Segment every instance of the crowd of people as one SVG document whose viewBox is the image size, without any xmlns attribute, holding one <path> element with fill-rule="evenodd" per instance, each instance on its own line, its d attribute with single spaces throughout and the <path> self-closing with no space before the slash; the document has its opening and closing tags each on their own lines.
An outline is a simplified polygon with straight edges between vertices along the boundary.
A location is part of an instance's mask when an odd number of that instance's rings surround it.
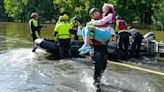
<svg viewBox="0 0 164 92">
<path fill-rule="evenodd" d="M 58 44 L 60 49 L 60 58 L 62 59 L 71 57 L 70 44 L 71 40 L 79 40 L 79 36 L 82 35 L 84 42 L 83 46 L 78 50 L 80 55 L 84 55 L 88 53 L 93 49 L 94 50 L 93 57 L 92 57 L 95 62 L 94 65 L 95 65 L 94 74 L 94 83 L 98 91 L 100 90 L 100 86 L 101 80 L 102 75 L 105 70 L 107 63 L 107 56 L 108 58 L 107 48 L 108 44 L 112 38 L 112 37 L 116 37 L 115 41 L 117 41 L 118 50 L 119 52 L 118 59 L 127 60 L 125 59 L 129 58 L 128 53 L 128 49 L 130 44 L 129 37 L 131 36 L 133 39 L 130 52 L 130 57 L 134 57 L 138 58 L 142 40 L 143 38 L 142 34 L 135 29 L 133 28 L 128 29 L 128 27 L 126 23 L 123 19 L 117 18 L 116 17 L 116 12 L 113 5 L 112 4 L 104 3 L 103 7 L 102 8 L 103 13 L 101 14 L 100 10 L 97 8 L 92 8 L 89 12 L 89 16 L 91 17 L 91 21 L 86 24 L 86 26 L 82 28 L 81 24 L 78 20 L 77 16 L 73 17 L 70 22 L 67 14 L 65 14 L 59 17 L 58 21 L 55 26 L 54 31 L 54 38 L 55 36 L 58 40 Z M 41 26 L 38 20 L 39 16 L 36 12 L 31 14 L 32 19 L 29 22 L 31 33 L 33 40 L 33 41 L 38 38 L 39 38 L 41 28 L 46 28 L 43 26 Z"/>
</svg>

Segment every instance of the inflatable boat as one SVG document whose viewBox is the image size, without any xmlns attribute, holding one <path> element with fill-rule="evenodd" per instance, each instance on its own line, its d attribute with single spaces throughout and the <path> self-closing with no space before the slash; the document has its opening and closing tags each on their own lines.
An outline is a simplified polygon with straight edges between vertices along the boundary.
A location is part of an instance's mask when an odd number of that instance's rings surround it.
<svg viewBox="0 0 164 92">
<path fill-rule="evenodd" d="M 157 42 L 153 39 L 155 39 L 155 37 L 154 33 L 150 32 L 145 35 L 144 36 L 145 43 L 142 43 L 142 45 L 140 49 L 142 55 L 142 53 L 149 55 L 152 55 L 157 52 L 156 50 L 157 46 Z M 48 52 L 53 53 L 59 54 L 59 49 L 58 42 L 53 41 L 55 40 L 40 39 L 36 39 L 34 42 L 35 45 L 33 49 L 34 52 L 36 48 L 40 48 L 43 49 Z M 83 40 L 74 40 L 76 41 L 72 41 L 71 44 L 71 50 L 72 56 L 78 56 L 79 54 L 78 50 L 83 44 Z M 108 54 L 116 56 L 118 54 L 119 54 L 118 48 L 116 47 L 118 47 L 116 41 L 110 41 L 108 44 Z M 129 52 L 131 48 L 131 44 L 129 47 Z"/>
<path fill-rule="evenodd" d="M 33 49 L 35 51 L 36 48 L 40 48 L 46 51 L 51 53 L 58 54 L 60 49 L 59 50 L 58 42 L 53 41 L 55 40 L 41 39 L 37 39 L 34 41 L 34 45 L 35 45 Z M 71 44 L 71 52 L 73 56 L 78 55 L 79 54 L 78 49 L 83 45 L 83 41 L 81 40 L 77 40 L 79 41 L 72 41 Z"/>
</svg>

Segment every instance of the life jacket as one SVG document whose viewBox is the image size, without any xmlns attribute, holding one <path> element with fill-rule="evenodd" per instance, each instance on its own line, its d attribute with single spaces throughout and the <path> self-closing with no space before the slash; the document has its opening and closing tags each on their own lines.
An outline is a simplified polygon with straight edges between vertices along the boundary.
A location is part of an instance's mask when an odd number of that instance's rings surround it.
<svg viewBox="0 0 164 92">
<path fill-rule="evenodd" d="M 58 38 L 61 39 L 66 39 L 70 38 L 70 34 L 69 30 L 73 28 L 72 27 L 69 23 L 61 22 L 59 23 L 55 26 L 55 32 L 58 32 Z"/>
<path fill-rule="evenodd" d="M 30 19 L 29 23 L 30 31 L 32 31 L 31 26 L 31 25 L 35 25 L 33 26 L 37 27 L 39 26 L 39 24 L 38 20 Z M 31 24 L 32 23 L 34 24 Z"/>
<path fill-rule="evenodd" d="M 101 28 L 108 27 L 109 23 L 108 21 L 107 23 L 106 23 L 103 25 L 97 25 L 97 27 Z M 106 16 L 101 15 L 99 19 L 101 19 Z"/>
<path fill-rule="evenodd" d="M 37 26 L 41 26 L 40 25 L 38 20 L 30 19 L 29 24 L 30 30 L 30 34 L 32 34 L 36 35 L 37 38 L 41 37 L 40 36 L 40 28 Z M 32 28 L 32 25 L 37 28 L 34 28 L 36 29 Z"/>
<path fill-rule="evenodd" d="M 128 29 L 126 22 L 125 24 L 125 20 L 117 20 L 116 22 L 116 26 L 119 33 L 124 32 L 128 32 L 127 27 Z"/>
<path fill-rule="evenodd" d="M 89 44 L 93 46 L 98 46 L 107 45 L 108 42 L 99 42 L 94 39 L 90 39 L 92 40 L 89 40 Z"/>
</svg>

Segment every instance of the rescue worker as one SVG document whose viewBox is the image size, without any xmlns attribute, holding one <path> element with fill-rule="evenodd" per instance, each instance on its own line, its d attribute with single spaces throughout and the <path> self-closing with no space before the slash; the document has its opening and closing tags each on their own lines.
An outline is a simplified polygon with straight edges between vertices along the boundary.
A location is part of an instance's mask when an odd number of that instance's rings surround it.
<svg viewBox="0 0 164 92">
<path fill-rule="evenodd" d="M 63 22 L 60 20 L 63 20 L 63 16 L 59 16 L 58 20 L 56 24 L 56 25 L 60 23 L 61 22 Z"/>
<path fill-rule="evenodd" d="M 94 65 L 95 63 L 94 78 L 94 85 L 95 85 L 97 89 L 95 90 L 99 91 L 101 90 L 100 87 L 100 83 L 102 75 L 106 68 L 107 62 L 107 55 L 108 57 L 107 52 L 107 45 L 108 41 L 104 42 L 100 42 L 93 38 L 91 41 L 92 44 L 90 45 L 92 45 L 94 49 L 93 60 L 95 61 Z M 92 8 L 89 12 L 90 15 L 93 21 L 95 20 L 99 20 L 102 19 L 101 14 L 100 15 L 99 9 L 95 8 Z M 99 25 L 100 28 L 104 27 L 105 25 L 107 28 L 106 24 L 102 25 Z M 94 33 L 93 34 L 94 36 Z M 110 35 L 111 37 L 111 34 Z"/>
<path fill-rule="evenodd" d="M 130 43 L 129 42 L 130 33 L 128 31 L 127 26 L 124 20 L 117 20 L 116 25 L 117 31 L 118 29 L 118 53 L 119 51 L 118 55 L 118 59 L 120 59 L 124 60 L 128 58 L 128 48 Z"/>
<path fill-rule="evenodd" d="M 46 28 L 46 26 L 41 26 L 39 21 L 39 17 L 38 13 L 32 13 L 31 16 L 32 19 L 30 19 L 29 24 L 30 29 L 30 33 L 33 39 L 33 42 L 38 38 L 40 37 L 40 32 L 41 28 L 44 28 L 42 27 Z M 32 49 L 33 53 L 37 47 L 35 44 L 33 47 L 33 51 Z"/>
<path fill-rule="evenodd" d="M 94 40 L 95 39 L 100 42 L 104 42 L 108 41 L 111 37 L 108 35 L 115 35 L 114 29 L 110 26 L 109 27 L 109 23 L 113 23 L 113 20 L 115 20 L 115 15 L 114 17 L 115 13 L 114 8 L 112 4 L 109 4 L 105 3 L 102 8 L 103 10 L 103 14 L 101 15 L 99 20 L 92 21 L 86 24 L 88 25 L 84 28 L 83 27 L 82 34 L 82 35 L 84 39 L 84 43 L 83 46 L 77 51 L 80 51 L 81 56 L 83 54 L 85 54 L 89 52 L 91 48 L 89 44 L 90 35 L 91 31 L 94 31 L 95 32 L 94 36 Z M 93 26 L 97 25 L 96 26 L 96 27 Z"/>
<path fill-rule="evenodd" d="M 72 29 L 74 36 L 74 40 L 78 40 L 78 35 L 77 34 L 78 30 L 80 27 L 80 23 L 77 18 L 77 16 L 76 16 L 72 18 L 71 21 L 72 28 L 73 30 Z"/>
<path fill-rule="evenodd" d="M 69 23 L 69 16 L 66 14 L 64 14 L 63 17 L 65 22 L 68 23 Z"/>
<path fill-rule="evenodd" d="M 29 22 L 30 32 L 33 39 L 33 41 L 38 38 L 40 37 L 40 31 L 42 27 L 43 27 L 45 26 L 41 26 L 39 20 L 38 21 L 39 17 L 38 13 L 32 13 L 31 16 L 32 20 L 31 18 Z"/>
<path fill-rule="evenodd" d="M 58 20 L 56 24 L 56 25 L 59 24 L 59 23 L 65 21 L 63 22 L 68 23 L 69 17 L 67 14 L 62 15 L 64 16 L 59 16 Z"/>
<path fill-rule="evenodd" d="M 58 20 L 55 25 L 57 25 L 63 22 L 64 21 L 64 17 L 63 16 L 59 16 Z M 54 29 L 54 33 L 53 34 L 55 38 L 54 39 L 56 42 L 58 39 L 59 38 L 55 36 L 57 35 L 55 31 L 56 26 Z"/>
<path fill-rule="evenodd" d="M 55 27 L 54 32 L 55 30 L 54 36 L 58 38 L 59 45 L 60 51 L 60 57 L 61 59 L 65 58 L 69 58 L 71 56 L 70 43 L 70 30 L 72 29 L 71 25 L 65 22 L 64 17 L 65 16 L 60 16 L 59 20 L 60 18 L 60 23 L 58 23 Z"/>
<path fill-rule="evenodd" d="M 139 54 L 142 41 L 143 37 L 143 36 L 139 31 L 138 33 L 137 29 L 131 28 L 130 27 L 129 32 L 131 35 L 133 39 L 131 50 L 131 52 L 130 56 L 132 57 L 139 58 Z"/>
</svg>

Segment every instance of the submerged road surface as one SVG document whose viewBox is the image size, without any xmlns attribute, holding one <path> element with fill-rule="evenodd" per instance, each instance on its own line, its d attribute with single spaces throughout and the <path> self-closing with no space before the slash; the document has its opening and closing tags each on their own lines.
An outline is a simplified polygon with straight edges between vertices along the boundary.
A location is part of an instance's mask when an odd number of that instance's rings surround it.
<svg viewBox="0 0 164 92">
<path fill-rule="evenodd" d="M 0 23 L 0 92 L 95 92 L 93 84 L 93 71 L 94 67 L 90 60 L 85 58 L 75 58 L 59 60 L 55 60 L 54 56 L 41 50 L 37 49 L 36 53 L 31 52 L 32 48 L 32 44 L 30 36 L 27 30 L 28 26 L 26 24 Z M 126 61 L 122 64 L 109 61 L 107 68 L 103 76 L 102 81 L 101 87 L 103 92 L 164 92 L 164 76 L 162 75 L 164 72 L 164 61 L 159 61 L 153 58 L 149 57 L 142 57 L 142 59 L 138 60 L 133 59 Z"/>
<path fill-rule="evenodd" d="M 37 53 L 33 53 L 32 54 L 31 49 L 26 48 L 18 48 L 20 49 L 15 49 L 7 51 L 4 53 L 0 54 L 0 86 L 1 92 L 95 92 L 94 90 L 92 74 L 93 76 L 93 66 L 91 62 L 89 60 L 80 58 L 76 58 L 60 60 L 52 60 L 46 57 L 50 56 L 45 52 L 39 50 Z M 132 68 L 129 68 L 111 63 L 112 64 L 108 63 L 107 69 L 102 79 L 102 92 L 163 92 L 164 88 L 164 76 L 147 72 L 145 71 L 136 70 Z"/>
</svg>

